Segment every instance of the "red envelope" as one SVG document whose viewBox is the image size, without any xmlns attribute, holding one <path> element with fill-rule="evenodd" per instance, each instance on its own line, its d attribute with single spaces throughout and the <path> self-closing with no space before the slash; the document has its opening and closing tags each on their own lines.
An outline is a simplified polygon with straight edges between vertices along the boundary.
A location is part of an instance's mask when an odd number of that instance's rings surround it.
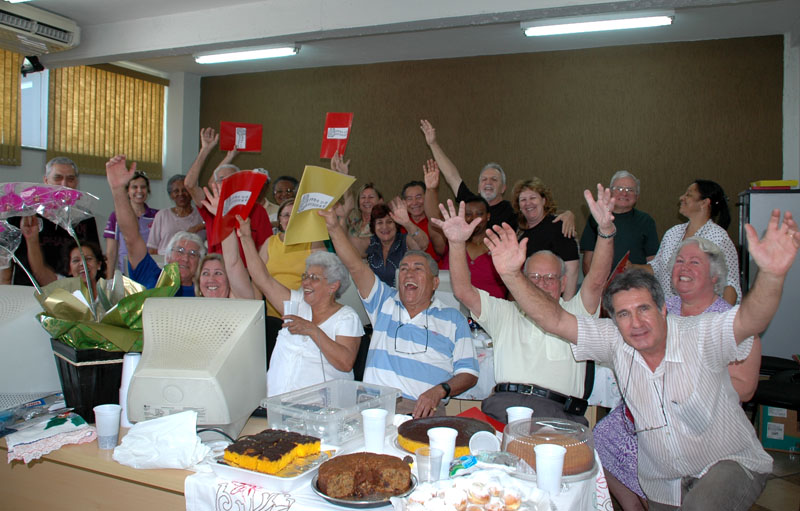
<svg viewBox="0 0 800 511">
<path fill-rule="evenodd" d="M 331 112 L 327 113 L 321 148 L 320 158 L 332 158 L 334 154 L 338 151 L 339 155 L 343 155 L 346 149 L 352 127 L 353 113 L 336 113 Z"/>
<path fill-rule="evenodd" d="M 221 121 L 220 126 L 220 149 L 224 151 L 228 151 L 236 149 L 240 152 L 261 152 L 262 146 L 262 124 L 253 124 Z"/>
<path fill-rule="evenodd" d="M 483 413 L 479 408 L 475 407 L 471 407 L 457 415 L 459 417 L 464 417 L 476 419 L 487 423 L 494 427 L 498 431 L 502 433 L 506 425 Z"/>
<path fill-rule="evenodd" d="M 223 180 L 214 223 L 214 234 L 220 242 L 226 238 L 237 225 L 236 215 L 247 218 L 256 202 L 259 194 L 266 180 L 266 175 L 253 171 L 242 171 L 231 175 Z"/>
</svg>

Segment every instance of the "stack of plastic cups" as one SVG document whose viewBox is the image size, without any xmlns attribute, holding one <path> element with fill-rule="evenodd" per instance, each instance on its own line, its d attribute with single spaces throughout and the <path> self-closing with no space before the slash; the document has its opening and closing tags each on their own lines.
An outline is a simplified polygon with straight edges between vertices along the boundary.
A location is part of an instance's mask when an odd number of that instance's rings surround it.
<svg viewBox="0 0 800 511">
<path fill-rule="evenodd" d="M 121 381 L 121 385 L 119 393 L 119 403 L 122 407 L 121 416 L 121 427 L 129 428 L 133 425 L 128 421 L 127 406 L 127 396 L 130 383 L 135 370 L 141 358 L 141 353 L 132 352 L 130 353 L 126 353 L 123 359 L 123 363 Z"/>
</svg>

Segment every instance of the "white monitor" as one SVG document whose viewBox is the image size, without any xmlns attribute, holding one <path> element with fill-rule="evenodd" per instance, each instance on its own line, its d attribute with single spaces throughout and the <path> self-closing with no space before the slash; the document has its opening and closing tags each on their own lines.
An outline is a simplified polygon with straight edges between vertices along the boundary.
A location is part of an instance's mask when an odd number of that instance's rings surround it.
<svg viewBox="0 0 800 511">
<path fill-rule="evenodd" d="M 266 383 L 265 318 L 263 301 L 183 297 L 178 298 L 150 298 L 145 301 L 143 312 L 143 326 L 144 340 L 142 356 L 132 378 L 127 398 L 129 421 L 137 422 L 189 410 L 198 412 L 198 426 L 219 428 L 235 439 L 252 413 L 266 396 Z"/>
<path fill-rule="evenodd" d="M 10 408 L 54 392 L 61 392 L 61 385 L 49 336 L 35 316 L 42 311 L 42 307 L 34 297 L 34 287 L 17 285 L 0 285 L 0 410 Z"/>
</svg>

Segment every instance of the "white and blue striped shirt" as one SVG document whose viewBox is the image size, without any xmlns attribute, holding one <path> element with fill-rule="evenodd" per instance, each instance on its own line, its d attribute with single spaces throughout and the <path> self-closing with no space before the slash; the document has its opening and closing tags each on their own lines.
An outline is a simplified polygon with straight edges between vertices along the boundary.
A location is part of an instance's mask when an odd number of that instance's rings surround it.
<svg viewBox="0 0 800 511">
<path fill-rule="evenodd" d="M 415 400 L 423 393 L 432 387 L 451 378 L 454 374 L 465 373 L 479 376 L 479 367 L 466 318 L 456 309 L 445 306 L 435 298 L 426 310 L 411 318 L 400 300 L 396 289 L 375 278 L 375 282 L 367 298 L 362 300 L 373 326 L 373 331 L 364 374 L 364 382 L 398 388 L 404 398 Z"/>
</svg>

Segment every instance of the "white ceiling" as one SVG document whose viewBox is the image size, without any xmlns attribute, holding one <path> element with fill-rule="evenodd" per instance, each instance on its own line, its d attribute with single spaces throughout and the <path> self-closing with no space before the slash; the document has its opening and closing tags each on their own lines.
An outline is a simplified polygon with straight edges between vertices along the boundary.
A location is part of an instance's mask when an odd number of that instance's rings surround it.
<svg viewBox="0 0 800 511">
<path fill-rule="evenodd" d="M 273 70 L 482 55 L 548 51 L 605 46 L 800 33 L 800 0 L 493 0 L 267 0 L 35 0 L 30 4 L 76 20 L 81 28 L 81 44 L 73 50 L 44 56 L 40 59 L 47 67 L 129 61 L 166 73 L 179 71 L 205 76 Z M 520 21 L 584 14 L 674 8 L 676 21 L 670 27 L 542 38 L 527 38 L 522 35 Z M 198 51 L 292 42 L 302 46 L 299 55 L 285 58 L 218 65 L 198 65 L 190 56 Z"/>
</svg>

